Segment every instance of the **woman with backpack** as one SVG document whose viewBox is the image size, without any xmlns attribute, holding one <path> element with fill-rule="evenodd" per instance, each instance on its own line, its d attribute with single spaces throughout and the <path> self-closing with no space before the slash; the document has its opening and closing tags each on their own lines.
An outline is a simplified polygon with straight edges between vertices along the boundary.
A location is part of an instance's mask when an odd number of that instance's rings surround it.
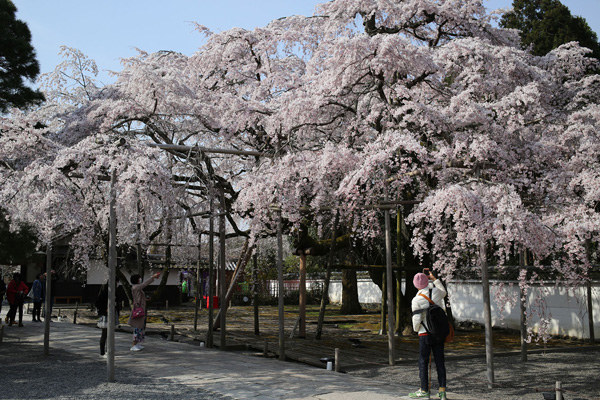
<svg viewBox="0 0 600 400">
<path fill-rule="evenodd" d="M 419 346 L 420 350 L 419 363 L 420 389 L 414 393 L 410 393 L 408 397 L 430 399 L 429 386 L 429 380 L 428 371 L 431 352 L 435 361 L 437 372 L 439 386 L 438 397 L 443 400 L 447 400 L 446 391 L 446 373 L 444 353 L 444 342 L 446 335 L 439 337 L 431 332 L 434 327 L 428 326 L 427 317 L 430 305 L 436 305 L 445 310 L 444 299 L 447 293 L 445 287 L 428 269 L 424 269 L 424 273 L 418 273 L 414 276 L 413 283 L 418 290 L 417 294 L 413 299 L 411 305 L 413 313 L 412 319 L 413 325 L 413 329 L 419 334 Z M 430 288 L 430 281 L 433 282 Z"/>
</svg>

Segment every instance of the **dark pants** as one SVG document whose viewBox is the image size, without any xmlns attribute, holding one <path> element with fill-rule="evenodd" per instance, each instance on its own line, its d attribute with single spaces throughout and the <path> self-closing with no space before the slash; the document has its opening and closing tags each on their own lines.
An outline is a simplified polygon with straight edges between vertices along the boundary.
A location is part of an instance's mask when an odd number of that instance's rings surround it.
<svg viewBox="0 0 600 400">
<path fill-rule="evenodd" d="M 444 343 L 436 344 L 431 344 L 429 336 L 420 336 L 419 339 L 420 348 L 419 365 L 419 373 L 421 385 L 421 390 L 425 391 L 429 391 L 429 378 L 428 374 L 430 354 L 433 352 L 433 357 L 436 365 L 439 387 L 446 387 L 446 373 L 444 351 Z"/>
<path fill-rule="evenodd" d="M 42 302 L 34 302 L 36 301 L 33 302 L 32 319 L 34 321 L 41 321 L 40 317 L 41 311 Z"/>
<path fill-rule="evenodd" d="M 105 354 L 106 350 L 107 332 L 107 328 L 103 328 L 102 331 L 100 341 L 100 354 L 103 355 Z"/>
<path fill-rule="evenodd" d="M 19 313 L 19 324 L 22 324 L 23 312 L 23 303 L 15 303 L 10 305 L 10 307 L 9 311 L 7 315 L 8 317 L 10 322 L 14 322 L 15 321 L 17 309 L 18 309 Z"/>
</svg>

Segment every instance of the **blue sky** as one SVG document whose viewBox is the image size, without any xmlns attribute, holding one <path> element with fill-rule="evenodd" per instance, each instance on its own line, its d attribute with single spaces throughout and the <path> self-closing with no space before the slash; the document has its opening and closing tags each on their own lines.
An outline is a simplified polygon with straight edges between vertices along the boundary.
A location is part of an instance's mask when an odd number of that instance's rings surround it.
<svg viewBox="0 0 600 400">
<path fill-rule="evenodd" d="M 265 25 L 273 19 L 291 15 L 311 15 L 315 6 L 324 0 L 148 0 L 12 0 L 18 9 L 17 17 L 27 23 L 32 33 L 34 46 L 43 72 L 50 72 L 61 60 L 58 55 L 60 45 L 77 48 L 96 61 L 100 70 L 120 70 L 119 58 L 134 56 L 136 47 L 149 52 L 172 50 L 191 56 L 202 43 L 203 37 L 194 30 L 193 21 L 206 26 L 215 32 L 223 31 L 237 26 L 249 29 Z M 562 0 L 570 9 L 572 14 L 583 16 L 594 31 L 600 35 L 600 0 Z M 491 9 L 510 7 L 512 0 L 484 0 L 484 4 Z M 108 84 L 112 79 L 103 71 L 99 79 Z"/>
</svg>

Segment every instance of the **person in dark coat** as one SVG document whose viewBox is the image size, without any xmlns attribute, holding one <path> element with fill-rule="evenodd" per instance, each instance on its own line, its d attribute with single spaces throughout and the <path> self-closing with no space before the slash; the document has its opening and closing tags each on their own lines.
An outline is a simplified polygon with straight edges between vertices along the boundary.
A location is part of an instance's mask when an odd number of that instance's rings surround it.
<svg viewBox="0 0 600 400">
<path fill-rule="evenodd" d="M 13 275 L 13 280 L 10 281 L 7 288 L 7 298 L 10 305 L 10 309 L 6 317 L 6 322 L 11 326 L 15 324 L 15 320 L 17 309 L 19 312 L 19 321 L 18 326 L 23 327 L 22 321 L 23 313 L 23 304 L 29 289 L 25 283 L 21 280 L 21 276 L 18 272 Z"/>
<path fill-rule="evenodd" d="M 33 296 L 32 301 L 33 301 L 32 320 L 34 322 L 42 322 L 40 318 L 41 310 L 41 306 L 44 300 L 43 297 L 44 290 L 43 289 L 43 274 L 41 273 L 36 276 L 36 278 L 32 285 L 31 291 L 33 292 Z"/>
<path fill-rule="evenodd" d="M 106 353 L 106 345 L 108 326 L 108 281 L 102 285 L 96 300 L 95 305 L 99 318 L 97 326 L 102 330 L 100 341 L 100 356 L 104 357 Z M 115 292 L 115 323 L 118 324 L 118 320 L 121 307 L 120 306 L 122 299 L 120 293 L 121 293 L 118 289 L 118 279 L 116 283 L 117 289 Z"/>
<path fill-rule="evenodd" d="M 6 292 L 6 285 L 3 277 L 0 277 L 0 313 L 2 309 L 2 305 Z M 1 324 L 1 319 L 0 322 Z"/>
</svg>

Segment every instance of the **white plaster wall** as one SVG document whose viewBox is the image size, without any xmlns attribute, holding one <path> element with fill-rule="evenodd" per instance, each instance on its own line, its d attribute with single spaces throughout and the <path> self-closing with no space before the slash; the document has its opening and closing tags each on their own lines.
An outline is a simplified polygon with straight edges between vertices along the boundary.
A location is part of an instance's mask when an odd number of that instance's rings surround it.
<svg viewBox="0 0 600 400">
<path fill-rule="evenodd" d="M 359 303 L 381 303 L 381 291 L 379 287 L 369 279 L 359 279 L 358 282 Z M 342 303 L 342 281 L 330 281 L 329 294 L 330 301 L 333 303 Z"/>
<path fill-rule="evenodd" d="M 589 338 L 589 327 L 587 307 L 587 293 L 586 288 L 571 289 L 535 286 L 527 293 L 526 308 L 531 317 L 529 324 L 536 332 L 541 323 L 535 309 L 545 308 L 546 314 L 550 319 L 549 331 L 553 335 L 561 335 L 579 338 Z M 454 318 L 460 321 L 470 320 L 483 323 L 483 306 L 481 282 L 448 283 L 448 290 Z M 492 303 L 492 325 L 515 329 L 520 329 L 520 312 L 518 300 L 518 286 L 515 281 L 512 285 L 508 284 L 501 288 L 492 286 L 491 291 Z M 592 288 L 594 327 L 596 337 L 600 329 L 600 286 L 596 283 Z M 507 301 L 503 302 L 501 307 L 494 299 L 497 290 L 506 298 L 512 298 L 516 300 L 514 305 Z M 503 316 L 499 313 L 502 306 Z"/>
<path fill-rule="evenodd" d="M 96 285 L 105 283 L 108 279 L 108 268 L 104 265 L 102 261 L 98 260 L 90 260 L 90 267 L 87 272 L 87 284 L 92 285 Z M 179 285 L 179 279 L 178 274 L 179 270 L 171 270 L 168 277 L 167 281 L 167 285 Z M 160 271 L 160 269 L 153 269 L 149 271 L 147 269 L 144 275 L 147 279 L 152 273 Z M 160 279 L 154 281 L 151 285 L 159 285 Z M 124 275 L 129 279 L 130 275 L 132 275 L 124 271 Z"/>
</svg>

